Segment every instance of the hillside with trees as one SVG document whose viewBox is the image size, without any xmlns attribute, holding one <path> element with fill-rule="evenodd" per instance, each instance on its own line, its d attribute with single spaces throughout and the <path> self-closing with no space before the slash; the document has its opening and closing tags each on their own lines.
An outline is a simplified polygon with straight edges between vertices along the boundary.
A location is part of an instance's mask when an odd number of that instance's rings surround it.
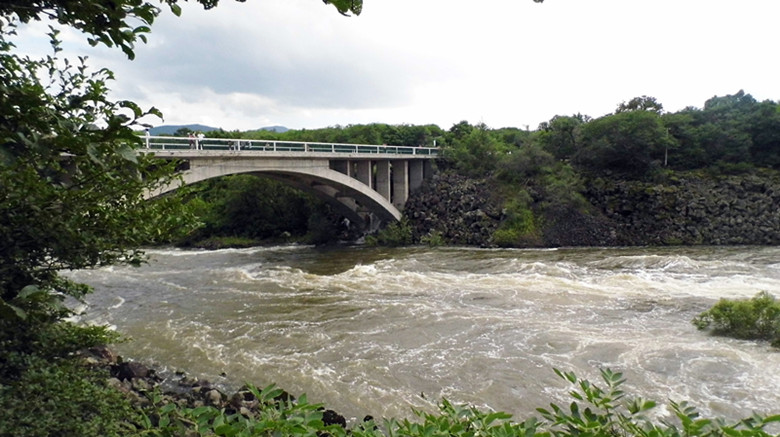
<svg viewBox="0 0 780 437">
<path fill-rule="evenodd" d="M 394 225 L 380 241 L 389 244 L 430 242 L 487 246 L 520 247 L 697 244 L 777 244 L 780 240 L 780 224 L 771 212 L 778 203 L 780 160 L 780 105 L 773 101 L 760 102 L 741 90 L 733 95 L 711 97 L 700 109 L 692 106 L 676 112 L 664 112 L 662 104 L 652 97 L 643 96 L 619 103 L 615 112 L 595 119 L 581 114 L 555 116 L 532 131 L 506 127 L 497 129 L 462 121 L 445 130 L 435 125 L 396 125 L 380 124 L 335 126 L 322 129 L 275 132 L 214 132 L 215 137 L 441 147 L 442 159 L 437 162 L 437 176 L 411 198 L 405 209 L 405 221 Z M 235 215 L 235 225 L 219 229 L 204 215 L 204 222 L 214 235 L 253 238 L 258 217 Z M 330 217 L 310 241 L 327 242 L 345 238 L 339 231 L 336 218 Z M 277 235 L 309 236 L 310 221 L 293 229 L 278 229 Z M 311 211 L 318 210 L 318 217 L 327 217 L 326 207 L 310 198 Z M 252 223 L 253 229 L 243 229 L 241 223 Z M 200 209 L 209 209 L 208 201 Z"/>
</svg>

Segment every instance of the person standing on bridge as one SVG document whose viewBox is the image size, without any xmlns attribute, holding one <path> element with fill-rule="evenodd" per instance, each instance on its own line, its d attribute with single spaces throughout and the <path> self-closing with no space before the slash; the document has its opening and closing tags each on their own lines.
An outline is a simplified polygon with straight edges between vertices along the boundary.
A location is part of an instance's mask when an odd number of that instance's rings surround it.
<svg viewBox="0 0 780 437">
<path fill-rule="evenodd" d="M 204 132 L 198 132 L 197 136 L 196 145 L 196 149 L 204 150 L 203 149 L 203 144 L 202 142 L 205 136 L 203 133 Z"/>
<path fill-rule="evenodd" d="M 193 133 L 191 131 L 188 136 L 190 149 L 194 149 L 195 147 L 195 137 Z"/>
</svg>

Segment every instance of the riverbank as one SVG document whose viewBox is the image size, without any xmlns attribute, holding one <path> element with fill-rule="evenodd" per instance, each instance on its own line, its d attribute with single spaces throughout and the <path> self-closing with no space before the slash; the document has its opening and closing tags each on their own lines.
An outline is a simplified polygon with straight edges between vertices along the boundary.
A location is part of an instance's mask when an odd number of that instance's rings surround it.
<svg viewBox="0 0 780 437">
<path fill-rule="evenodd" d="M 260 391 L 254 386 L 244 384 L 238 390 L 227 390 L 224 384 L 215 384 L 206 379 L 189 375 L 184 371 L 178 370 L 173 372 L 161 371 L 137 361 L 123 359 L 111 347 L 99 346 L 84 350 L 80 354 L 84 365 L 103 372 L 107 375 L 106 384 L 122 393 L 136 411 L 143 411 L 150 422 L 138 424 L 142 427 L 146 426 L 159 427 L 161 422 L 161 411 L 171 412 L 175 409 L 185 411 L 209 408 L 228 416 L 240 415 L 248 419 L 257 419 L 265 407 L 276 405 L 280 408 L 298 403 L 296 397 L 284 390 L 272 386 Z M 324 427 L 335 425 L 347 429 L 347 422 L 344 416 L 332 410 L 316 407 L 321 413 Z M 362 422 L 368 422 L 374 419 L 367 415 Z M 228 377 L 224 373 L 221 378 Z"/>
<path fill-rule="evenodd" d="M 539 235 L 522 247 L 543 247 L 713 245 L 780 245 L 780 215 L 776 214 L 780 201 L 780 171 L 757 170 L 749 174 L 713 176 L 702 173 L 674 173 L 659 181 L 650 182 L 600 178 L 586 181 L 584 196 L 588 203 L 586 208 L 552 205 L 539 201 L 531 207 L 540 230 Z M 451 173 L 445 172 L 437 175 L 420 190 L 412 194 L 404 211 L 417 242 L 432 234 L 440 235 L 446 244 L 481 246 L 490 246 L 492 236 L 506 217 L 505 201 L 494 182 L 482 179 L 470 179 Z"/>
</svg>

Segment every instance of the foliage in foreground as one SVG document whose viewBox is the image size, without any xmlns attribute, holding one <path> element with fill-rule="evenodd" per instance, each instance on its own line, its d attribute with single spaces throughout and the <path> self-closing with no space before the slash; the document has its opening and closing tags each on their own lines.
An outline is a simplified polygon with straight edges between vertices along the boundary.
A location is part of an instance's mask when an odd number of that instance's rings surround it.
<svg viewBox="0 0 780 437">
<path fill-rule="evenodd" d="M 657 406 L 655 402 L 626 396 L 621 387 L 625 381 L 621 374 L 607 370 L 602 371 L 603 388 L 568 372 L 555 370 L 556 374 L 574 386 L 570 394 L 575 400 L 568 406 L 553 404 L 548 408 L 538 408 L 541 418 L 533 417 L 521 422 L 511 421 L 512 415 L 502 412 L 486 412 L 473 407 L 453 404 L 445 399 L 439 405 L 438 414 L 414 410 L 417 420 L 386 419 L 377 424 L 373 419 L 361 423 L 351 429 L 325 423 L 322 405 L 308 403 L 305 395 L 296 401 L 279 401 L 281 391 L 272 385 L 261 391 L 254 387 L 248 387 L 262 406 L 254 418 L 206 406 L 195 408 L 180 408 L 175 403 L 161 404 L 159 395 L 151 393 L 154 407 L 145 413 L 142 434 L 162 437 L 183 435 L 254 436 L 320 436 L 345 437 L 349 435 L 360 437 L 441 437 L 578 436 L 670 436 L 770 436 L 767 428 L 780 422 L 780 415 L 766 416 L 755 415 L 736 422 L 714 419 L 701 418 L 695 409 L 684 402 L 669 402 L 674 418 L 655 422 L 648 418 L 648 413 Z"/>
<path fill-rule="evenodd" d="M 764 291 L 759 293 L 751 299 L 737 300 L 722 299 L 710 309 L 695 317 L 692 322 L 699 330 L 711 329 L 715 335 L 727 336 L 739 339 L 758 340 L 766 340 L 771 342 L 772 346 L 780 348 L 780 303 L 768 292 Z"/>
<path fill-rule="evenodd" d="M 81 349 L 116 341 L 117 336 L 103 327 L 83 327 L 67 322 L 48 323 L 29 318 L 21 322 L 11 318 L 0 318 L 0 436 L 113 436 L 134 428 L 126 421 L 136 415 L 128 398 L 114 388 L 107 386 L 107 372 L 85 366 L 76 356 Z"/>
</svg>

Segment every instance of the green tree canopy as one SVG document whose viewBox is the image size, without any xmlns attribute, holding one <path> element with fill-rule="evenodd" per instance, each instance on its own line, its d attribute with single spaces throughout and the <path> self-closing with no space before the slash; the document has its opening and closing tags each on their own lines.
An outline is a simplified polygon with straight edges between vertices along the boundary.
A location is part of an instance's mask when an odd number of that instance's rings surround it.
<svg viewBox="0 0 780 437">
<path fill-rule="evenodd" d="M 62 280 L 57 272 L 64 269 L 77 269 L 116 263 L 139 263 L 143 254 L 137 249 L 141 244 L 163 241 L 179 229 L 186 229 L 171 201 L 145 202 L 143 196 L 145 192 L 169 180 L 172 168 L 134 150 L 140 143 L 131 128 L 139 118 L 158 111 L 143 111 L 130 101 L 112 102 L 107 97 L 106 83 L 112 74 L 104 69 L 91 73 L 84 63 L 74 65 L 56 56 L 59 50 L 56 31 L 51 33 L 55 54 L 39 61 L 18 57 L 10 52 L 12 45 L 4 40 L 0 46 L 0 62 L 4 67 L 0 75 L 0 203 L 0 301 L 19 309 L 18 298 L 23 290 L 57 291 L 79 297 L 86 289 Z"/>
<path fill-rule="evenodd" d="M 546 150 L 558 159 L 570 159 L 574 154 L 578 147 L 580 140 L 582 126 L 588 118 L 579 114 L 572 116 L 555 116 L 548 122 L 544 122 L 540 124 L 537 140 Z"/>
<path fill-rule="evenodd" d="M 139 0 L 0 0 L 0 16 L 7 21 L 0 20 L 0 32 L 7 33 L 9 29 L 9 23 L 17 20 L 23 23 L 49 18 L 56 21 L 60 24 L 78 29 L 88 35 L 88 42 L 93 45 L 100 43 L 109 47 L 118 46 L 130 59 L 134 58 L 134 47 L 139 40 L 146 43 L 148 34 L 155 19 L 161 13 L 161 9 L 151 2 Z M 362 9 L 362 0 L 324 0 L 324 4 L 332 4 L 341 13 L 346 15 L 350 13 L 359 15 Z M 165 5 L 177 16 L 181 14 L 181 8 L 177 0 L 159 0 L 159 3 Z M 192 0 L 209 10 L 218 5 L 219 0 Z M 241 2 L 246 0 L 235 0 Z"/>
<path fill-rule="evenodd" d="M 657 101 L 655 97 L 644 96 L 634 98 L 626 102 L 619 104 L 616 110 L 616 113 L 627 112 L 641 110 L 654 112 L 659 114 L 663 112 L 663 105 Z"/>
<path fill-rule="evenodd" d="M 582 147 L 574 154 L 573 163 L 581 169 L 591 173 L 607 173 L 632 178 L 643 178 L 652 167 L 653 161 L 662 161 L 666 148 L 670 146 L 671 142 L 658 114 L 650 111 L 632 111 L 613 114 L 592 121 L 582 127 Z"/>
</svg>

